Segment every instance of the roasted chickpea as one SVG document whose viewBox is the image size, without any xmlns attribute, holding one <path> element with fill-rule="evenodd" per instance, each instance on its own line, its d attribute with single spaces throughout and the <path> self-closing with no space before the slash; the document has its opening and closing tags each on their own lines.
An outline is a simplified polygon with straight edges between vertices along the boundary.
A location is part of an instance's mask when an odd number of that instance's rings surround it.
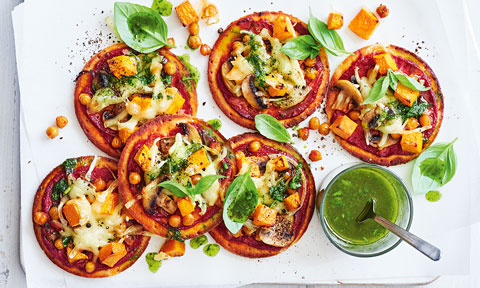
<svg viewBox="0 0 480 288">
<path fill-rule="evenodd" d="M 164 67 L 164 69 L 165 73 L 169 75 L 173 75 L 175 74 L 177 69 L 174 63 L 172 62 L 167 62 Z"/>
<path fill-rule="evenodd" d="M 52 220 L 58 220 L 59 218 L 58 212 L 58 208 L 55 206 L 53 206 L 49 211 L 49 215 Z"/>
<path fill-rule="evenodd" d="M 175 42 L 174 38 L 170 37 L 172 38 L 168 38 L 167 41 L 167 43 L 171 46 L 173 47 L 165 46 L 168 50 L 169 49 L 175 47 Z"/>
<path fill-rule="evenodd" d="M 351 110 L 347 115 L 350 119 L 354 121 L 358 120 L 360 116 L 360 112 L 355 110 Z"/>
<path fill-rule="evenodd" d="M 322 160 L 322 156 L 320 151 L 316 150 L 312 150 L 309 155 L 309 159 L 314 162 Z"/>
<path fill-rule="evenodd" d="M 87 105 L 89 104 L 91 100 L 91 96 L 89 94 L 85 93 L 81 93 L 79 96 L 79 100 L 81 104 L 86 106 Z"/>
<path fill-rule="evenodd" d="M 312 80 L 315 79 L 318 73 L 319 72 L 315 69 L 313 68 L 309 68 L 305 71 L 305 75 L 307 78 Z"/>
<path fill-rule="evenodd" d="M 383 18 L 387 17 L 389 13 L 389 10 L 386 5 L 380 4 L 376 9 L 377 14 L 381 17 L 379 18 Z"/>
<path fill-rule="evenodd" d="M 182 224 L 185 226 L 189 226 L 193 224 L 195 220 L 194 216 L 191 214 L 189 214 L 182 217 Z"/>
<path fill-rule="evenodd" d="M 194 36 L 199 34 L 199 26 L 197 22 L 190 24 L 188 28 L 190 34 Z"/>
<path fill-rule="evenodd" d="M 321 135 L 326 135 L 324 136 L 328 135 L 330 130 L 329 127 L 328 123 L 322 123 L 319 128 L 318 130 Z"/>
<path fill-rule="evenodd" d="M 48 214 L 44 212 L 36 212 L 34 216 L 34 222 L 39 225 L 43 225 L 47 222 L 48 218 Z"/>
<path fill-rule="evenodd" d="M 191 178 L 192 184 L 196 185 L 202 178 L 202 175 L 198 174 L 194 174 L 196 175 L 192 175 Z"/>
<path fill-rule="evenodd" d="M 112 140 L 111 144 L 113 148 L 120 148 L 122 146 L 122 142 L 120 138 L 118 137 L 114 137 Z"/>
<path fill-rule="evenodd" d="M 405 129 L 410 130 L 416 129 L 420 125 L 417 119 L 412 117 L 413 118 L 408 119 L 406 125 L 405 124 Z"/>
<path fill-rule="evenodd" d="M 250 151 L 256 153 L 254 152 L 258 152 L 261 147 L 261 145 L 259 141 L 254 141 L 249 144 L 249 149 Z"/>
<path fill-rule="evenodd" d="M 317 130 L 320 126 L 320 120 L 316 117 L 312 117 L 309 121 L 309 128 L 313 130 Z"/>
<path fill-rule="evenodd" d="M 428 115 L 424 113 L 425 114 L 422 114 L 419 120 L 422 127 L 429 126 L 431 126 L 432 122 L 432 121 L 429 115 Z"/>
<path fill-rule="evenodd" d="M 206 44 L 202 44 L 200 50 L 201 55 L 205 56 L 210 55 L 211 51 L 211 47 L 210 46 Z"/>
<path fill-rule="evenodd" d="M 179 226 L 182 222 L 182 220 L 181 216 L 177 215 L 173 215 L 168 218 L 168 222 L 170 226 L 175 228 Z"/>
<path fill-rule="evenodd" d="M 92 184 L 95 186 L 97 192 L 98 191 L 104 191 L 106 188 L 106 182 L 101 178 L 96 178 L 94 179 Z"/>
<path fill-rule="evenodd" d="M 131 172 L 129 175 L 129 183 L 135 185 L 139 184 L 141 181 L 141 177 L 139 173 L 137 172 Z"/>
<path fill-rule="evenodd" d="M 309 136 L 309 129 L 307 128 L 300 128 L 302 129 L 298 129 L 297 133 L 299 138 L 301 138 L 303 140 L 307 140 Z"/>
<path fill-rule="evenodd" d="M 62 129 L 63 128 L 68 124 L 68 120 L 67 117 L 63 116 L 60 116 L 56 117 L 56 123 L 57 127 Z"/>
<path fill-rule="evenodd" d="M 193 36 L 190 36 L 188 39 L 188 46 L 193 49 L 198 49 L 202 44 L 201 38 L 197 35 Z"/>
<path fill-rule="evenodd" d="M 57 238 L 54 242 L 54 246 L 59 250 L 60 250 L 64 249 L 64 245 L 62 239 L 63 238 Z"/>
<path fill-rule="evenodd" d="M 243 37 L 243 39 L 242 39 L 244 43 L 249 42 L 251 37 L 250 36 L 249 34 L 245 34 Z"/>
<path fill-rule="evenodd" d="M 245 154 L 241 151 L 237 151 L 235 154 L 236 159 L 241 159 L 245 157 Z"/>
<path fill-rule="evenodd" d="M 242 42 L 238 41 L 235 41 L 232 46 L 232 52 L 234 53 L 239 49 L 244 46 Z"/>
<path fill-rule="evenodd" d="M 51 139 L 53 139 L 59 135 L 59 132 L 58 128 L 54 126 L 51 126 L 47 128 L 46 132 L 47 136 Z"/>
<path fill-rule="evenodd" d="M 96 266 L 94 262 L 89 261 L 89 262 L 86 263 L 85 268 L 86 272 L 91 273 L 94 271 Z"/>
<path fill-rule="evenodd" d="M 316 58 L 313 58 L 313 59 L 309 57 L 302 63 L 304 63 L 306 67 L 314 67 L 316 64 Z"/>
</svg>

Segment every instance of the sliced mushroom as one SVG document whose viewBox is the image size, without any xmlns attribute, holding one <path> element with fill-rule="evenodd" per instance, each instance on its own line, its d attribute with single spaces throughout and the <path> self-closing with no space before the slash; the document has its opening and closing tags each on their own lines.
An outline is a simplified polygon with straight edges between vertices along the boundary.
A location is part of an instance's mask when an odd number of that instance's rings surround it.
<svg viewBox="0 0 480 288">
<path fill-rule="evenodd" d="M 184 135 L 187 136 L 187 139 L 195 143 L 202 143 L 202 139 L 201 139 L 200 135 L 197 130 L 193 125 L 186 123 L 181 123 L 177 125 L 181 128 L 182 128 L 183 132 Z"/>
<path fill-rule="evenodd" d="M 385 148 L 393 145 L 399 142 L 400 140 L 400 138 L 395 139 L 389 135 L 387 136 L 388 138 L 382 147 L 379 146 L 379 142 L 380 143 L 382 139 L 382 135 L 377 134 L 375 135 L 369 135 L 369 140 L 368 145 L 377 148 L 381 150 Z"/>
<path fill-rule="evenodd" d="M 160 139 L 159 144 L 160 151 L 164 154 L 168 154 L 169 149 L 172 147 L 175 142 L 175 137 L 171 136 L 173 137 L 167 137 Z"/>
<path fill-rule="evenodd" d="M 156 205 L 160 207 L 168 213 L 171 214 L 175 213 L 175 212 L 177 209 L 177 205 L 173 199 L 164 193 L 160 193 L 160 195 L 156 198 L 156 202 L 155 200 Z"/>
<path fill-rule="evenodd" d="M 149 213 L 153 213 L 154 212 L 154 208 L 156 204 L 156 199 L 160 194 L 162 189 L 161 188 L 157 186 L 161 181 L 160 177 L 152 181 L 144 187 L 143 188 L 141 192 L 142 194 L 142 204 L 145 210 L 149 212 Z"/>
<path fill-rule="evenodd" d="M 363 101 L 362 94 L 361 96 L 360 92 L 353 83 L 347 80 L 338 80 L 335 85 L 337 88 L 341 89 L 340 93 L 338 94 L 336 99 L 332 107 L 333 109 L 342 111 L 342 112 L 346 113 L 351 110 L 359 107 Z"/>
<path fill-rule="evenodd" d="M 264 243 L 271 246 L 280 247 L 284 247 L 288 245 L 293 241 L 294 237 L 293 223 L 294 217 L 293 215 L 277 215 L 276 221 L 274 225 L 270 227 L 264 227 L 260 229 L 257 233 L 258 239 Z"/>
<path fill-rule="evenodd" d="M 261 95 L 256 87 L 254 83 L 255 78 L 255 74 L 248 74 L 242 82 L 241 89 L 242 87 L 242 92 L 243 96 L 250 105 L 254 108 L 260 110 L 268 108 L 269 106 L 266 101 L 266 98 Z"/>
<path fill-rule="evenodd" d="M 362 125 L 363 127 L 374 128 L 376 127 L 376 123 L 378 119 L 378 116 L 374 109 L 367 111 L 362 117 L 361 115 Z"/>
<path fill-rule="evenodd" d="M 237 85 L 235 81 L 227 79 L 226 76 L 230 71 L 233 67 L 229 59 L 223 63 L 221 68 L 222 76 L 225 85 L 228 90 L 232 93 L 237 96 L 242 96 L 241 90 L 241 86 Z"/>
<path fill-rule="evenodd" d="M 254 225 L 252 220 L 248 219 L 244 224 L 242 227 L 242 232 L 247 235 L 250 236 L 254 234 L 259 228 L 258 226 Z"/>
</svg>

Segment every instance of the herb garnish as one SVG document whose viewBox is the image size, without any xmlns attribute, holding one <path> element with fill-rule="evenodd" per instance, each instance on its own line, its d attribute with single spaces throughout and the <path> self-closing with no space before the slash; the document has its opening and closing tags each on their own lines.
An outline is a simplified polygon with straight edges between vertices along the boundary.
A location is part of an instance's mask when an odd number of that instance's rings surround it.
<svg viewBox="0 0 480 288">
<path fill-rule="evenodd" d="M 294 175 L 289 183 L 289 188 L 295 190 L 301 187 L 302 183 L 302 169 L 303 165 L 304 164 L 300 163 L 296 166 Z"/>
<path fill-rule="evenodd" d="M 184 238 L 183 240 L 180 230 L 176 228 L 169 228 L 166 235 L 166 238 L 170 240 L 176 240 L 182 242 L 184 242 Z"/>
<path fill-rule="evenodd" d="M 269 189 L 269 193 L 272 199 L 274 200 L 270 207 L 273 207 L 277 202 L 281 202 L 284 200 L 286 191 L 287 191 L 287 187 L 286 183 L 282 180 L 281 180 L 275 185 L 270 187 Z"/>
<path fill-rule="evenodd" d="M 275 118 L 273 116 L 266 114 L 259 114 L 255 116 L 255 128 L 259 131 L 261 135 L 265 136 L 267 138 L 283 143 L 288 142 L 292 142 L 291 136 L 284 126 Z"/>
<path fill-rule="evenodd" d="M 68 181 L 64 178 L 63 178 L 57 182 L 53 187 L 51 195 L 51 199 L 54 201 L 58 201 L 63 195 L 66 190 L 67 192 L 68 186 L 69 188 Z"/>
<path fill-rule="evenodd" d="M 161 183 L 156 186 L 162 187 L 168 190 L 178 197 L 184 197 L 188 196 L 193 202 L 195 195 L 200 194 L 208 190 L 212 186 L 215 181 L 224 177 L 223 175 L 219 175 L 213 174 L 215 175 L 209 175 L 203 176 L 199 182 L 194 186 L 189 181 L 186 187 L 173 180 L 168 180 Z"/>
<path fill-rule="evenodd" d="M 70 159 L 66 159 L 62 164 L 62 165 L 66 172 L 68 174 L 72 173 L 74 169 L 76 166 L 77 162 L 75 158 L 68 158 Z"/>
<path fill-rule="evenodd" d="M 214 128 L 218 130 L 222 127 L 222 123 L 221 120 L 217 119 L 213 119 L 206 122 L 211 125 Z"/>
</svg>

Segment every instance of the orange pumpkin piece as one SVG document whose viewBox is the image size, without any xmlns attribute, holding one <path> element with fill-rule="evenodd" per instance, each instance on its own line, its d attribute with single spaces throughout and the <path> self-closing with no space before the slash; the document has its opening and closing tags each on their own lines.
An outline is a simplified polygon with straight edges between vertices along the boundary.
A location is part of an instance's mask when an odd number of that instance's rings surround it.
<svg viewBox="0 0 480 288">
<path fill-rule="evenodd" d="M 283 155 L 280 156 L 274 159 L 275 166 L 275 170 L 278 171 L 283 171 L 289 169 L 289 164 L 285 156 Z"/>
<path fill-rule="evenodd" d="M 137 72 L 137 62 L 135 57 L 131 56 L 124 55 L 120 55 L 112 58 L 107 61 L 110 70 L 114 76 L 115 76 L 120 79 L 123 76 L 132 76 L 136 74 Z"/>
<path fill-rule="evenodd" d="M 300 197 L 298 192 L 295 192 L 284 199 L 284 203 L 286 207 L 289 211 L 293 211 L 300 207 Z"/>
<path fill-rule="evenodd" d="M 88 259 L 88 256 L 85 254 L 79 251 L 75 251 L 77 252 L 74 254 L 72 252 L 73 249 L 69 247 L 67 247 L 67 258 L 69 263 L 71 264 L 79 260 L 86 259 Z"/>
<path fill-rule="evenodd" d="M 327 24 L 329 30 L 336 30 L 342 28 L 344 22 L 343 18 L 343 14 L 338 12 L 331 12 L 328 17 Z"/>
<path fill-rule="evenodd" d="M 404 134 L 403 133 L 402 138 L 400 142 L 402 150 L 406 151 L 407 152 L 418 154 L 422 151 L 423 141 L 423 136 L 421 132 L 412 132 L 414 133 Z"/>
<path fill-rule="evenodd" d="M 245 156 L 242 151 L 242 153 L 237 157 L 236 158 L 237 166 L 240 172 L 240 174 L 246 173 L 251 166 L 250 175 L 252 177 L 260 177 L 261 175 L 259 167 L 255 162 L 255 158 L 254 156 L 250 157 L 245 157 Z"/>
<path fill-rule="evenodd" d="M 112 267 L 121 259 L 127 254 L 127 250 L 126 249 L 125 244 L 116 242 L 111 242 L 99 249 L 98 259 L 99 257 L 100 262 L 110 267 Z"/>
<path fill-rule="evenodd" d="M 419 96 L 419 91 L 411 89 L 403 85 L 399 82 L 398 83 L 394 95 L 401 103 L 410 107 L 412 107 L 413 103 L 416 101 Z"/>
<path fill-rule="evenodd" d="M 80 210 L 77 204 L 73 201 L 69 201 L 63 206 L 62 211 L 70 226 L 72 227 L 76 226 L 80 224 L 81 217 Z"/>
<path fill-rule="evenodd" d="M 183 217 L 192 213 L 195 209 L 195 204 L 190 201 L 189 199 L 183 198 L 179 198 L 177 202 L 177 206 L 180 211 L 180 212 Z"/>
<path fill-rule="evenodd" d="M 281 41 L 283 41 L 291 38 L 295 36 L 295 31 L 291 22 L 290 18 L 284 15 L 278 15 L 280 16 L 276 17 L 272 24 L 273 24 L 273 36 Z"/>
<path fill-rule="evenodd" d="M 181 241 L 167 239 L 162 246 L 160 250 L 160 252 L 162 252 L 166 254 L 171 257 L 176 257 L 183 256 L 185 253 L 185 243 Z"/>
<path fill-rule="evenodd" d="M 206 154 L 206 150 L 204 149 L 200 149 L 188 157 L 187 159 L 189 163 L 189 167 L 191 165 L 195 165 L 199 167 L 200 169 L 204 169 L 210 165 L 210 162 Z"/>
<path fill-rule="evenodd" d="M 274 225 L 276 221 L 277 211 L 262 204 L 259 204 L 255 209 L 253 216 L 253 221 L 254 225 L 261 226 L 272 226 Z"/>
<path fill-rule="evenodd" d="M 116 206 L 118 205 L 118 193 L 109 193 L 105 199 L 105 200 L 101 206 L 100 211 L 101 214 L 112 215 Z"/>
<path fill-rule="evenodd" d="M 175 10 L 177 14 L 179 19 L 181 22 L 183 26 L 187 26 L 193 23 L 198 22 L 199 18 L 198 14 L 196 12 L 191 3 L 187 0 L 175 7 Z"/>
<path fill-rule="evenodd" d="M 358 124 L 345 115 L 340 115 L 342 116 L 338 116 L 332 125 L 331 124 L 329 129 L 342 138 L 346 140 L 347 139 L 351 136 L 357 127 Z"/>
<path fill-rule="evenodd" d="M 150 156 L 150 150 L 148 146 L 144 145 L 143 145 L 139 151 L 136 154 L 134 158 L 135 162 L 140 166 L 143 171 L 147 171 L 149 167 L 150 163 L 150 159 L 149 154 Z"/>
<path fill-rule="evenodd" d="M 377 65 L 379 65 L 379 69 L 378 72 L 383 75 L 387 74 L 388 70 L 388 69 L 392 69 L 394 71 L 398 70 L 398 68 L 395 61 L 391 55 L 392 54 L 386 53 L 382 53 L 384 54 L 378 54 L 373 56 L 374 59 Z"/>
<path fill-rule="evenodd" d="M 185 102 L 185 99 L 177 92 L 179 91 L 175 91 L 172 102 L 167 109 L 165 113 L 170 115 L 175 114 L 182 108 Z M 168 87 L 167 89 L 169 89 Z"/>
<path fill-rule="evenodd" d="M 356 34 L 363 39 L 368 40 L 373 33 L 376 28 L 379 24 L 378 18 L 369 10 L 363 7 L 356 16 L 352 20 L 349 25 L 350 30 Z"/>
</svg>

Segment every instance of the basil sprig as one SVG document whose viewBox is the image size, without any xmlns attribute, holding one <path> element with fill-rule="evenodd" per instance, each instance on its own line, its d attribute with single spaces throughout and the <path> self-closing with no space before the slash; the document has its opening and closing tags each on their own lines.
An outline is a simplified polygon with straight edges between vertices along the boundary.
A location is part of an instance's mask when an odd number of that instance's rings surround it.
<svg viewBox="0 0 480 288">
<path fill-rule="evenodd" d="M 291 136 L 284 126 L 275 118 L 273 116 L 266 114 L 259 114 L 255 116 L 255 126 L 259 133 L 269 139 L 275 140 L 275 141 L 284 143 L 287 142 L 292 142 Z"/>
<path fill-rule="evenodd" d="M 368 97 L 364 100 L 362 104 L 370 104 L 375 102 L 384 97 L 389 87 L 395 92 L 399 81 L 403 85 L 413 90 L 422 91 L 426 91 L 432 88 L 426 87 L 421 84 L 414 78 L 410 77 L 399 71 L 393 71 L 392 69 L 388 69 L 386 77 L 385 75 L 376 80 L 369 92 Z"/>
<path fill-rule="evenodd" d="M 334 30 L 329 30 L 327 24 L 314 17 L 310 8 L 310 14 L 308 24 L 308 29 L 311 35 L 303 35 L 295 38 L 286 43 L 281 49 L 281 51 L 293 59 L 304 60 L 308 57 L 315 58 L 318 54 L 321 48 L 324 47 L 326 51 L 335 56 L 341 56 L 347 54 L 353 54 L 345 50 L 343 42 L 338 33 Z"/>
<path fill-rule="evenodd" d="M 188 182 L 186 187 L 173 180 L 169 180 L 159 183 L 157 186 L 164 188 L 168 190 L 176 196 L 181 198 L 188 196 L 193 201 L 195 195 L 200 194 L 208 190 L 213 184 L 216 180 L 226 177 L 222 175 L 208 175 L 202 177 L 200 181 L 194 186 L 192 186 L 191 182 Z"/>
<path fill-rule="evenodd" d="M 167 25 L 159 13 L 152 9 L 141 5 L 125 2 L 116 2 L 114 5 L 114 17 L 116 29 L 120 37 L 128 46 L 137 51 L 143 53 L 149 53 L 158 49 L 164 46 L 170 46 L 167 41 L 168 29 Z"/>
<path fill-rule="evenodd" d="M 250 175 L 250 168 L 247 172 L 239 176 L 231 183 L 226 192 L 223 213 L 223 220 L 227 229 L 234 234 L 238 232 L 249 217 L 252 214 L 258 203 L 258 195 L 256 187 Z"/>
<path fill-rule="evenodd" d="M 451 143 L 439 143 L 427 148 L 416 160 L 412 172 L 412 181 L 414 192 L 417 194 L 422 194 L 440 187 L 449 182 L 453 177 L 455 175 L 457 163 L 457 158 L 453 148 L 453 144 L 459 138 L 455 138 Z"/>
</svg>

